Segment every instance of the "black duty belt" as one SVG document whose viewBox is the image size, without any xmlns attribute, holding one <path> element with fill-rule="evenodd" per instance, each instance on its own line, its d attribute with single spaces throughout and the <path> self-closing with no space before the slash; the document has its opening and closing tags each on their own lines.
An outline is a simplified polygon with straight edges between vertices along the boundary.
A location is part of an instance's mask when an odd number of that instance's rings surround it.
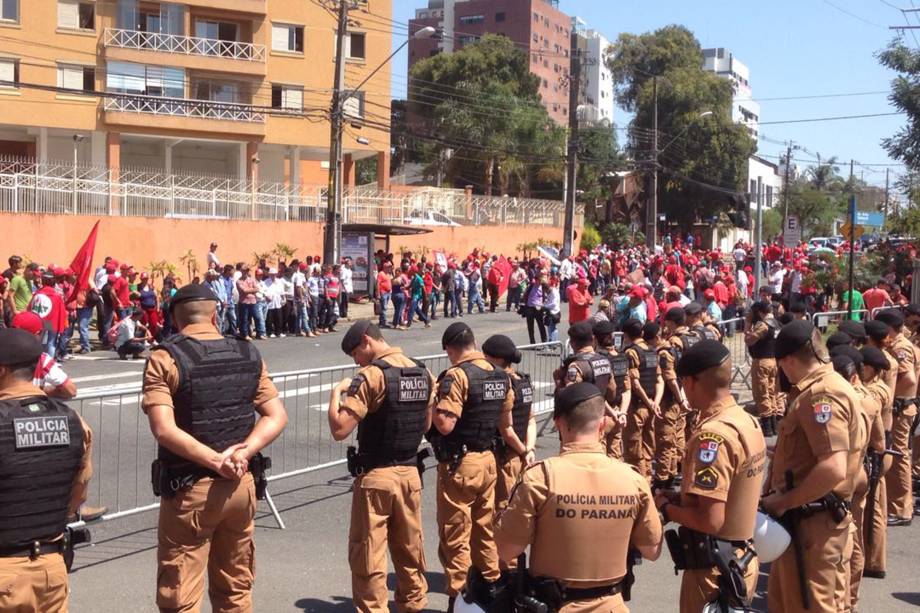
<svg viewBox="0 0 920 613">
<path fill-rule="evenodd" d="M 30 546 L 7 548 L 0 548 L 0 558 L 23 557 L 37 558 L 41 555 L 52 553 L 62 553 L 64 549 L 64 539 L 51 542 L 46 542 L 34 541 Z"/>
<path fill-rule="evenodd" d="M 622 592 L 623 581 L 613 584 L 589 588 L 574 588 L 559 585 L 563 603 L 607 597 L 616 595 Z"/>
</svg>

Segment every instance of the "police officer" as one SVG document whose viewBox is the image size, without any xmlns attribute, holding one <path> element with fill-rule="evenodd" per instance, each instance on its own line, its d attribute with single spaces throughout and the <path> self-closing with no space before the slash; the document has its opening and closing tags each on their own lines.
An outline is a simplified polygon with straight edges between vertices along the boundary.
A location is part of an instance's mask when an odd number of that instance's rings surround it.
<svg viewBox="0 0 920 613">
<path fill-rule="evenodd" d="M 0 593 L 0 611 L 66 611 L 68 595 L 67 565 L 63 554 L 72 555 L 70 535 L 65 529 L 67 517 L 75 513 L 86 497 L 87 486 L 92 473 L 91 460 L 91 431 L 79 416 L 65 404 L 48 396 L 31 382 L 43 348 L 38 338 L 21 329 L 0 329 L 0 484 L 0 574 L 5 578 Z"/>
<path fill-rule="evenodd" d="M 657 352 L 649 347 L 642 339 L 642 322 L 633 319 L 627 321 L 622 328 L 624 335 L 624 353 L 629 361 L 629 375 L 631 379 L 632 401 L 627 417 L 624 435 L 624 460 L 636 467 L 643 476 L 650 477 L 650 467 L 654 442 L 654 420 L 659 414 L 659 408 L 664 389 L 663 381 Z"/>
<path fill-rule="evenodd" d="M 418 467 L 418 450 L 423 436 L 431 424 L 430 410 L 434 397 L 434 380 L 427 368 L 386 342 L 377 325 L 362 319 L 351 326 L 342 339 L 341 350 L 361 367 L 353 379 L 345 379 L 333 389 L 328 409 L 330 429 L 334 440 L 343 441 L 357 428 L 357 453 L 349 449 L 349 468 L 354 478 L 348 552 L 352 578 L 353 607 L 360 612 L 388 611 L 387 548 L 391 552 L 397 579 L 395 598 L 398 611 L 421 611 L 427 604 L 427 586 L 421 524 L 421 479 Z"/>
<path fill-rule="evenodd" d="M 708 603 L 720 596 L 731 606 L 749 605 L 756 587 L 758 572 L 756 557 L 744 554 L 754 549 L 751 540 L 754 533 L 755 519 L 766 460 L 766 444 L 757 420 L 739 407 L 731 393 L 732 366 L 730 351 L 717 340 L 703 340 L 687 350 L 677 364 L 676 371 L 689 403 L 700 412 L 694 436 L 689 440 L 682 464 L 683 476 L 680 493 L 658 492 L 656 500 L 664 520 L 680 523 L 679 539 L 684 548 L 673 551 L 676 566 L 683 569 L 680 600 L 680 612 L 697 613 Z M 732 559 L 748 560 L 736 577 L 745 587 L 744 593 L 734 593 L 722 573 Z M 715 555 L 692 556 L 694 551 L 711 551 L 716 544 L 722 558 L 717 560 Z"/>
<path fill-rule="evenodd" d="M 838 324 L 838 331 L 848 334 L 852 339 L 852 344 L 858 348 L 865 344 L 867 337 L 866 328 L 863 322 L 852 320 L 844 320 Z"/>
<path fill-rule="evenodd" d="M 683 421 L 690 408 L 677 376 L 675 367 L 681 356 L 691 349 L 700 340 L 698 336 L 690 333 L 685 324 L 686 316 L 682 307 L 672 307 L 665 315 L 664 321 L 666 338 L 658 351 L 661 371 L 665 387 L 660 410 L 661 416 L 656 422 L 655 436 L 656 440 L 656 460 L 654 486 L 662 488 L 670 488 L 673 483 L 683 451 L 682 437 L 678 435 L 678 430 L 683 428 Z"/>
<path fill-rule="evenodd" d="M 891 428 L 891 448 L 901 454 L 894 458 L 891 468 L 886 475 L 888 502 L 888 526 L 907 526 L 911 524 L 914 508 L 912 488 L 911 445 L 912 432 L 916 415 L 918 351 L 902 332 L 904 317 L 899 311 L 889 310 L 878 313 L 875 320 L 885 324 L 890 328 L 891 344 L 889 351 L 897 362 L 897 375 L 894 388 L 893 417 Z"/>
<path fill-rule="evenodd" d="M 918 415 L 915 419 L 913 446 L 912 475 L 914 498 L 915 496 L 914 516 L 920 516 L 920 409 L 918 409 Z M 910 332 L 910 340 L 916 347 L 920 348 L 920 305 L 916 304 L 908 304 L 904 311 L 905 319 L 905 325 Z"/>
<path fill-rule="evenodd" d="M 497 472 L 493 447 L 496 428 L 513 426 L 512 416 L 513 400 L 508 375 L 488 362 L 477 348 L 472 330 L 463 322 L 455 322 L 446 329 L 442 337 L 442 344 L 452 365 L 439 376 L 431 437 L 438 463 L 437 518 L 439 529 L 439 557 L 444 568 L 450 611 L 459 591 L 464 585 L 471 562 L 487 582 L 495 583 L 500 577 L 498 558 L 493 537 L 493 519 Z"/>
<path fill-rule="evenodd" d="M 623 430 L 631 400 L 631 381 L 628 375 L 629 367 L 629 361 L 627 357 L 616 350 L 614 337 L 615 331 L 615 325 L 607 319 L 593 324 L 593 332 L 598 353 L 608 358 L 612 367 L 612 376 L 616 392 L 613 402 L 610 406 L 612 411 L 605 427 L 605 442 L 608 456 L 618 459 L 623 459 Z"/>
<path fill-rule="evenodd" d="M 794 321 L 783 327 L 777 338 L 775 352 L 778 365 L 791 384 L 788 411 L 781 422 L 767 486 L 769 493 L 762 498 L 762 506 L 770 515 L 787 519 L 794 542 L 772 565 L 768 586 L 768 608 L 775 611 L 792 612 L 808 610 L 834 612 L 845 610 L 849 599 L 849 561 L 852 548 L 851 516 L 848 510 L 855 472 L 861 469 L 853 452 L 862 446 L 859 434 L 859 399 L 851 385 L 833 370 L 818 332 L 809 321 Z"/>
<path fill-rule="evenodd" d="M 203 596 L 205 569 L 208 573 L 210 599 L 214 610 L 251 611 L 254 561 L 253 526 L 257 492 L 262 495 L 264 462 L 259 452 L 279 435 L 287 422 L 285 410 L 257 349 L 246 341 L 224 338 L 216 327 L 217 298 L 207 286 L 192 284 L 182 287 L 171 299 L 170 314 L 179 332 L 152 351 L 144 373 L 142 405 L 160 449 L 154 469 L 155 493 L 161 496 L 158 533 L 157 605 L 164 611 L 197 609 Z"/>
<path fill-rule="evenodd" d="M 513 486 L 524 467 L 534 462 L 537 433 L 536 420 L 532 410 L 534 394 L 533 384 L 526 373 L 517 372 L 511 365 L 521 363 L 522 355 L 510 338 L 504 335 L 492 335 L 483 344 L 482 349 L 486 359 L 496 367 L 507 373 L 510 379 L 513 402 L 512 415 L 512 425 L 501 430 L 497 439 L 496 458 L 498 472 L 496 485 L 495 502 L 496 512 L 500 512 L 506 507 Z"/>
<path fill-rule="evenodd" d="M 750 328 L 745 332 L 744 339 L 752 359 L 751 372 L 752 392 L 758 416 L 765 436 L 775 435 L 777 418 L 782 416 L 783 410 L 778 404 L 776 384 L 777 380 L 777 368 L 774 356 L 775 339 L 780 327 L 773 315 L 771 305 L 766 302 L 755 302 L 750 309 Z"/>
<path fill-rule="evenodd" d="M 660 555 L 662 528 L 647 481 L 626 464 L 606 456 L 598 439 L 604 428 L 605 399 L 594 385 L 576 383 L 556 393 L 553 419 L 561 439 L 561 455 L 537 463 L 525 469 L 506 510 L 498 519 L 496 537 L 500 558 L 506 562 L 514 560 L 530 546 L 530 574 L 536 588 L 536 598 L 547 603 L 550 611 L 607 611 L 619 613 L 628 611 L 621 595 L 628 572 L 627 553 L 634 548 L 646 559 L 655 560 Z"/>
</svg>

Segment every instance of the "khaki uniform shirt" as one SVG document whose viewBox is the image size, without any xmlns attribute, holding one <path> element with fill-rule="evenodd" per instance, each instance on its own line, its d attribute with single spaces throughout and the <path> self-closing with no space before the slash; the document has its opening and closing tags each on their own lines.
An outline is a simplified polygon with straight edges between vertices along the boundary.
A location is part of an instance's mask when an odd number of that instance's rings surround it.
<svg viewBox="0 0 920 613">
<path fill-rule="evenodd" d="M 637 389 L 641 388 L 640 381 L 640 368 L 641 364 L 639 354 L 634 350 L 630 346 L 623 350 L 629 361 L 629 369 L 627 377 L 630 381 L 631 389 Z M 633 344 L 637 347 L 644 350 L 649 350 L 650 348 L 644 340 L 640 339 Z M 656 376 L 661 379 L 662 373 L 660 363 L 656 367 Z M 648 399 L 654 403 L 654 392 Z M 635 401 L 639 398 L 635 394 L 632 399 Z"/>
<path fill-rule="evenodd" d="M 71 491 L 71 497 L 68 507 L 68 515 L 74 515 L 86 499 L 86 493 L 89 482 L 92 476 L 92 432 L 82 417 L 78 415 L 84 433 L 83 440 L 84 449 L 79 468 L 74 478 Z M 28 381 L 21 381 L 0 390 L 0 401 L 9 400 L 39 396 L 46 397 L 46 393 Z"/>
<path fill-rule="evenodd" d="M 765 338 L 767 334 L 773 330 L 766 322 L 764 319 L 753 324 L 749 334 L 754 338 L 749 341 L 746 338 L 746 343 L 748 348 Z M 775 359 L 773 358 L 751 358 L 754 359 Z M 769 315 L 769 319 L 773 319 L 773 317 Z"/>
<path fill-rule="evenodd" d="M 893 394 L 890 388 L 884 383 L 880 377 L 877 377 L 865 386 L 868 392 L 874 396 L 877 400 L 880 408 L 873 418 L 869 433 L 869 448 L 880 452 L 885 450 L 886 446 L 885 435 L 884 416 L 885 408 L 891 405 Z M 890 408 L 889 410 L 889 420 L 890 418 Z"/>
<path fill-rule="evenodd" d="M 630 378 L 627 372 L 627 375 L 623 377 L 621 384 L 623 389 L 617 389 L 621 395 L 626 392 L 631 390 L 632 387 Z M 603 351 L 607 352 L 611 357 L 619 356 L 620 354 L 616 350 L 615 346 L 610 346 L 608 347 L 602 347 Z"/>
<path fill-rule="evenodd" d="M 172 395 L 177 391 L 180 381 L 178 368 L 174 360 L 167 351 L 153 351 L 148 359 L 143 378 L 143 392 L 142 409 L 146 414 L 152 406 L 161 406 L 174 407 Z M 263 360 L 261 373 L 256 395 L 253 401 L 256 406 L 260 406 L 268 401 L 278 397 L 278 391 L 268 375 L 267 369 Z M 218 340 L 224 337 L 208 322 L 207 324 L 193 324 L 186 327 L 179 333 L 200 340 Z"/>
<path fill-rule="evenodd" d="M 890 347 L 883 349 L 883 355 L 889 360 L 889 370 L 880 372 L 880 378 L 888 389 L 890 393 L 889 402 L 883 407 L 882 411 L 883 423 L 886 431 L 890 431 L 893 423 L 893 407 L 894 393 L 898 374 L 898 364 L 897 360 L 894 356 Z"/>
<path fill-rule="evenodd" d="M 668 383 L 677 381 L 675 355 L 672 349 L 683 352 L 684 348 L 681 336 L 690 334 L 689 329 L 685 326 L 676 328 L 673 334 L 666 339 L 658 351 L 659 359 L 659 369 L 666 386 L 665 389 L 665 396 L 668 396 Z M 671 401 L 676 401 L 679 399 L 673 396 Z"/>
<path fill-rule="evenodd" d="M 567 586 L 592 587 L 617 582 L 625 576 L 627 551 L 631 547 L 655 547 L 662 539 L 662 527 L 647 481 L 629 465 L 606 456 L 601 443 L 572 443 L 563 446 L 559 456 L 536 463 L 526 469 L 512 492 L 510 503 L 497 522 L 495 541 L 531 547 L 530 563 L 532 576 L 555 578 Z"/>
<path fill-rule="evenodd" d="M 385 400 L 386 390 L 385 386 L 386 382 L 383 371 L 375 366 L 369 365 L 358 370 L 350 388 L 340 405 L 340 409 L 346 409 L 353 413 L 359 421 L 364 419 L 368 414 L 376 412 Z M 417 365 L 397 347 L 391 347 L 373 356 L 373 360 L 382 360 L 395 367 L 413 367 Z M 430 387 L 429 406 L 433 403 L 435 396 L 435 385 L 433 377 L 429 371 Z"/>
<path fill-rule="evenodd" d="M 492 364 L 487 361 L 481 352 L 476 351 L 470 353 L 459 363 L 444 372 L 437 390 L 437 410 L 449 413 L 460 419 L 469 388 L 469 381 L 464 371 L 459 367 L 461 363 L 469 362 L 478 367 L 488 371 L 494 370 Z M 514 400 L 514 393 L 509 380 L 508 393 L 502 405 L 501 414 L 512 412 Z"/>
<path fill-rule="evenodd" d="M 890 351 L 897 363 L 897 378 L 900 379 L 904 376 L 912 372 L 916 377 L 918 364 L 917 351 L 913 344 L 902 334 L 898 334 L 891 346 Z M 917 388 L 915 383 L 912 389 L 900 394 L 895 389 L 895 398 L 907 398 L 912 399 L 917 396 Z"/>
<path fill-rule="evenodd" d="M 712 536 L 725 540 L 746 540 L 752 538 L 766 463 L 766 444 L 757 419 L 749 415 L 729 396 L 702 410 L 692 438 L 688 441 L 682 466 L 683 478 L 681 488 L 682 497 L 693 495 L 708 498 L 726 503 L 725 521 L 720 531 Z"/>
<path fill-rule="evenodd" d="M 581 367 L 577 361 L 573 361 L 568 367 L 563 376 L 560 377 L 562 388 L 584 381 Z M 611 373 L 605 393 L 605 399 L 612 407 L 615 403 L 617 392 L 617 386 L 615 380 Z M 589 346 L 578 351 L 575 356 L 586 353 L 594 353 L 594 349 Z"/>
<path fill-rule="evenodd" d="M 820 456 L 842 451 L 848 454 L 846 478 L 839 483 L 828 483 L 827 487 L 843 499 L 851 499 L 853 471 L 861 468 L 851 460 L 852 450 L 861 448 L 859 416 L 861 411 L 860 400 L 851 384 L 834 371 L 830 364 L 822 364 L 791 388 L 789 395 L 789 408 L 785 417 L 781 422 L 772 464 L 770 484 L 775 491 L 786 491 L 785 472 L 791 469 L 795 488 L 801 483 L 817 462 Z"/>
</svg>

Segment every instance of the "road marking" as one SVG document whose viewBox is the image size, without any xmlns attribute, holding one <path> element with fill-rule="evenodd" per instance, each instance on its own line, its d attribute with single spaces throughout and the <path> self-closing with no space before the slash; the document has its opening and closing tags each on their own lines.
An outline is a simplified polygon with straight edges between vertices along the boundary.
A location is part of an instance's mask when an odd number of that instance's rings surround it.
<svg viewBox="0 0 920 613">
<path fill-rule="evenodd" d="M 71 381 L 75 383 L 80 383 L 118 378 L 131 377 L 142 374 L 143 370 L 136 371 L 130 371 L 114 373 L 95 375 L 71 378 Z"/>
</svg>

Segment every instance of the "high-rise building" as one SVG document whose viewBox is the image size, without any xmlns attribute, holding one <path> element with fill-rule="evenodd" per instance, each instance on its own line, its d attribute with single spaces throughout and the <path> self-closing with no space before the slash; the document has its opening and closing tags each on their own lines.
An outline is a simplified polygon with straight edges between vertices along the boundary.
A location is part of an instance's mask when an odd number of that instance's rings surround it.
<svg viewBox="0 0 920 613">
<path fill-rule="evenodd" d="M 557 0 L 429 0 L 427 8 L 417 9 L 415 18 L 408 23 L 410 33 L 429 25 L 443 30 L 440 40 L 426 39 L 409 41 L 409 69 L 418 61 L 442 52 L 450 53 L 480 38 L 486 33 L 503 34 L 529 55 L 531 72 L 540 79 L 540 95 L 549 114 L 558 124 L 568 123 L 569 106 L 567 78 L 569 69 L 569 52 L 571 45 L 571 18 L 560 11 Z"/>
<path fill-rule="evenodd" d="M 613 76 L 606 63 L 607 50 L 611 42 L 597 31 L 586 27 L 585 21 L 577 17 L 572 17 L 572 26 L 578 36 L 578 47 L 581 51 L 582 65 L 582 87 L 580 92 L 579 113 L 579 120 L 589 125 L 604 123 L 612 124 L 614 115 L 614 87 Z"/>
<path fill-rule="evenodd" d="M 734 89 L 732 108 L 732 116 L 734 121 L 746 125 L 755 139 L 759 136 L 760 105 L 752 99 L 752 91 L 750 83 L 750 72 L 747 66 L 734 57 L 730 51 L 724 48 L 709 48 L 703 50 L 704 61 L 703 68 L 729 80 L 733 83 Z"/>
<path fill-rule="evenodd" d="M 316 3 L 284 0 L 175 0 L 168 2 L 129 0 L 3 0 L 0 4 L 0 26 L 3 42 L 0 62 L 0 155 L 36 157 L 39 161 L 66 160 L 118 169 L 142 167 L 160 171 L 214 174 L 296 184 L 325 183 L 328 170 L 329 132 L 328 114 L 336 48 L 333 16 Z M 391 49 L 391 34 L 354 27 L 346 38 L 346 85 L 358 83 L 387 57 Z M 386 66 L 346 105 L 349 118 L 358 126 L 366 112 L 389 118 L 390 69 Z M 365 145 L 345 136 L 346 177 L 352 176 L 355 160 L 376 156 L 381 180 L 388 178 L 389 134 L 363 127 Z M 384 20 L 392 17 L 392 0 L 367 0 L 366 8 Z"/>
</svg>

